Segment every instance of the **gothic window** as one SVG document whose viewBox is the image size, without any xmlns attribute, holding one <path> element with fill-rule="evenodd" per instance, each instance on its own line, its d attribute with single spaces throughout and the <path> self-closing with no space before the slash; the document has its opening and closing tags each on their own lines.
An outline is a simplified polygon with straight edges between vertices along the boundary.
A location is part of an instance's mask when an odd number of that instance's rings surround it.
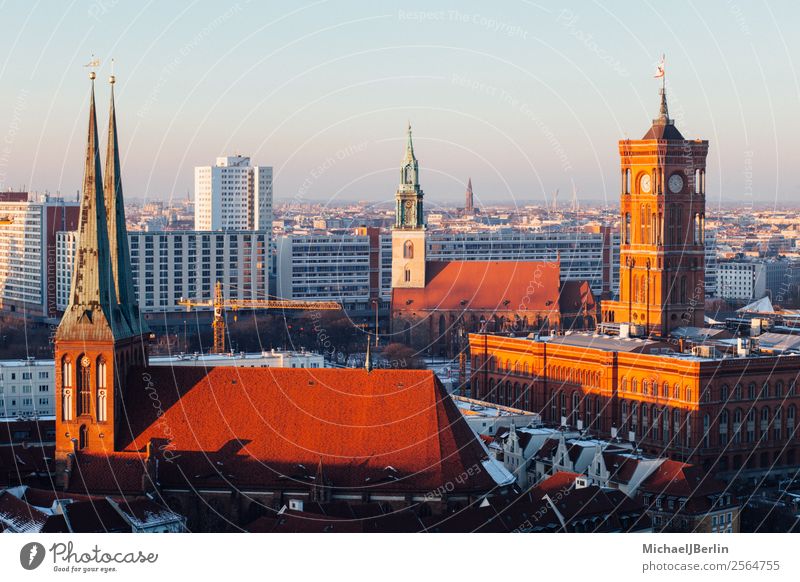
<svg viewBox="0 0 800 582">
<path fill-rule="evenodd" d="M 414 248 L 413 244 L 410 240 L 406 240 L 403 246 L 403 258 L 408 259 L 412 259 L 414 256 Z"/>
<path fill-rule="evenodd" d="M 96 405 L 97 422 L 105 422 L 107 419 L 107 365 L 104 358 L 100 357 L 97 362 L 96 375 L 97 388 Z"/>
<path fill-rule="evenodd" d="M 77 390 L 78 394 L 77 403 L 77 414 L 78 416 L 91 414 L 91 394 L 92 390 L 90 378 L 90 370 L 91 362 L 88 357 L 84 356 L 78 359 L 79 368 L 77 378 Z"/>
<path fill-rule="evenodd" d="M 67 421 L 71 421 L 73 417 L 73 363 L 69 356 L 64 356 L 61 363 L 62 369 L 62 391 L 61 395 L 62 401 L 62 420 Z"/>
</svg>

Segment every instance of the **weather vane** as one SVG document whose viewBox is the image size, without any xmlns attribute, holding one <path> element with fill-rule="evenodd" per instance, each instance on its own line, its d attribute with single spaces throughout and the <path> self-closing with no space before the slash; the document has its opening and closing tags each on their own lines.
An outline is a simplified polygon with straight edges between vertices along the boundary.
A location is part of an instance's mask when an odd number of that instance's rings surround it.
<svg viewBox="0 0 800 582">
<path fill-rule="evenodd" d="M 662 89 L 666 88 L 665 87 L 665 54 L 662 54 L 660 61 L 656 64 L 656 72 L 653 78 L 660 78 L 662 81 Z"/>
<path fill-rule="evenodd" d="M 100 67 L 100 59 L 96 58 L 94 54 L 92 54 L 92 58 L 89 63 L 83 66 L 89 68 L 90 68 L 89 79 L 94 80 L 96 76 L 96 69 Z"/>
</svg>

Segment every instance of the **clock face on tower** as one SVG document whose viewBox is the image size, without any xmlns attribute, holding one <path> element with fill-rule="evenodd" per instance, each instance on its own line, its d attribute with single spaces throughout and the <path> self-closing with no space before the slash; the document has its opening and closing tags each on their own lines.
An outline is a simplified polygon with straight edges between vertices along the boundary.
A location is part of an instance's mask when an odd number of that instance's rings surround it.
<svg viewBox="0 0 800 582">
<path fill-rule="evenodd" d="M 645 193 L 649 193 L 651 189 L 651 179 L 649 174 L 646 174 L 641 177 L 640 182 L 640 187 L 641 191 Z"/>
<path fill-rule="evenodd" d="M 683 183 L 684 185 L 683 178 L 678 174 L 674 174 L 668 179 L 668 184 L 669 188 L 672 193 L 679 193 L 683 188 Z"/>
</svg>

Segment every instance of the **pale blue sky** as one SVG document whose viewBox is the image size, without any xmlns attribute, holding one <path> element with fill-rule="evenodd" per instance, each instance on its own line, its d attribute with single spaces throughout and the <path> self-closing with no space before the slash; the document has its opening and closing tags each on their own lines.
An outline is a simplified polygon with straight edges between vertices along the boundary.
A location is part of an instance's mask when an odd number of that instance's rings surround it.
<svg viewBox="0 0 800 582">
<path fill-rule="evenodd" d="M 655 62 L 666 52 L 671 113 L 686 137 L 709 139 L 709 205 L 721 200 L 779 204 L 795 202 L 800 194 L 800 68 L 794 59 L 800 52 L 795 26 L 800 12 L 795 2 L 583 2 L 555 8 L 532 2 L 403 2 L 400 10 L 392 2 L 238 2 L 227 7 L 213 2 L 95 2 L 3 2 L 0 47 L 0 186 L 74 193 L 80 185 L 89 88 L 84 67 L 93 53 L 103 60 L 97 89 L 101 126 L 107 113 L 109 59 L 114 56 L 126 196 L 181 197 L 193 186 L 193 168 L 226 153 L 248 153 L 256 163 L 274 166 L 276 199 L 391 200 L 397 181 L 406 121 L 411 119 L 428 207 L 460 201 L 468 175 L 472 177 L 476 196 L 483 201 L 540 202 L 557 188 L 568 198 L 574 182 L 582 199 L 617 201 L 617 139 L 642 137 L 657 109 L 658 82 L 652 78 Z"/>
</svg>

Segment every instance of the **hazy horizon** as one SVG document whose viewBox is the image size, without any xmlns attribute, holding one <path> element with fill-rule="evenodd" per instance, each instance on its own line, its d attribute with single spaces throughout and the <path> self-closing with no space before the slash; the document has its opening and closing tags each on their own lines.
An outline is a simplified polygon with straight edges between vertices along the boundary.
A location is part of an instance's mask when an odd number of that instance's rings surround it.
<svg viewBox="0 0 800 582">
<path fill-rule="evenodd" d="M 791 54 L 800 54 L 800 42 L 789 28 L 800 11 L 791 2 L 739 6 L 728 2 L 672 3 L 667 11 L 652 3 L 609 9 L 596 5 L 552 9 L 525 2 L 501 6 L 457 2 L 432 11 L 427 3 L 413 2 L 400 11 L 386 1 L 344 5 L 327 2 L 257 6 L 244 1 L 218 11 L 209 3 L 132 6 L 101 1 L 64 6 L 14 5 L 3 7 L 8 33 L 1 41 L 0 189 L 21 188 L 72 196 L 81 184 L 89 85 L 83 65 L 95 55 L 102 60 L 96 89 L 100 130 L 105 129 L 109 94 L 107 80 L 113 56 L 125 193 L 131 198 L 182 198 L 193 189 L 193 166 L 213 164 L 215 157 L 239 152 L 275 169 L 275 200 L 391 200 L 396 186 L 408 119 L 412 122 L 422 184 L 430 208 L 460 203 L 468 177 L 474 181 L 476 203 L 542 204 L 558 188 L 565 204 L 577 188 L 578 198 L 615 204 L 619 193 L 617 140 L 642 137 L 657 111 L 659 83 L 653 77 L 655 62 L 666 52 L 670 112 L 685 137 L 709 139 L 708 204 L 791 204 L 800 195 L 800 168 L 792 159 L 798 148 L 800 87 Z"/>
</svg>

